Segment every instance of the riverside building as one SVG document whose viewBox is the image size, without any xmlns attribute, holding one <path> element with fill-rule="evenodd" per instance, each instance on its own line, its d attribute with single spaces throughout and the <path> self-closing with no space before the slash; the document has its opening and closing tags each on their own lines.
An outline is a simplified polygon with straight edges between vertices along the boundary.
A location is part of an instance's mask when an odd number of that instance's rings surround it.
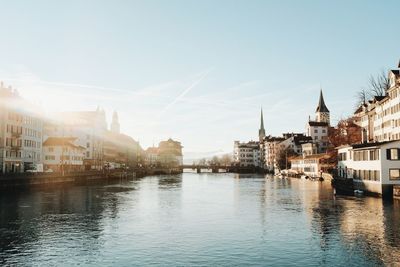
<svg viewBox="0 0 400 267">
<path fill-rule="evenodd" d="M 42 165 L 42 141 L 43 121 L 39 109 L 20 96 L 16 90 L 9 87 L 5 87 L 2 82 L 0 85 L 0 173 L 9 173 L 22 172 L 39 168 L 40 169 Z"/>
<path fill-rule="evenodd" d="M 260 147 L 259 142 L 255 141 L 244 142 L 236 141 L 234 143 L 234 164 L 240 167 L 261 167 L 260 154 Z"/>
<path fill-rule="evenodd" d="M 388 72 L 389 86 L 385 96 L 377 96 L 360 106 L 357 110 L 354 115 L 358 119 L 359 125 L 363 128 L 362 135 L 363 142 L 379 142 L 395 140 L 400 140 L 400 70 L 392 70 Z M 400 68 L 400 62 L 398 67 Z"/>
<path fill-rule="evenodd" d="M 51 121 L 46 122 L 44 131 L 45 135 L 45 138 L 52 137 L 72 137 L 77 138 L 76 143 L 85 148 L 84 162 L 85 170 L 97 169 L 97 170 L 101 169 L 104 163 L 103 154 L 103 145 L 104 137 L 107 131 L 107 124 L 104 110 L 98 108 L 94 111 L 66 112 L 57 113 Z"/>
<path fill-rule="evenodd" d="M 71 137 L 50 137 L 43 143 L 44 163 L 44 171 L 64 172 L 83 171 L 84 167 L 83 163 L 85 154 L 85 147 L 81 146 L 76 143 L 77 138 Z"/>
<path fill-rule="evenodd" d="M 356 188 L 384 196 L 393 194 L 393 185 L 400 185 L 400 143 L 399 139 L 394 141 L 389 141 L 369 143 L 357 144 L 346 146 L 338 147 L 338 176 L 344 178 L 352 178 Z"/>
</svg>

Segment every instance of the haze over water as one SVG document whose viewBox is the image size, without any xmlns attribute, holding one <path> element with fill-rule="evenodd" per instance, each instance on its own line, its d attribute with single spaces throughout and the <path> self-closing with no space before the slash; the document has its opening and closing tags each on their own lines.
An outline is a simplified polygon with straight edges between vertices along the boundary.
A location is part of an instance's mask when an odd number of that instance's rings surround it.
<svg viewBox="0 0 400 267">
<path fill-rule="evenodd" d="M 265 176 L 225 174 L 203 174 L 186 173 L 176 176 L 155 176 L 108 185 L 66 186 L 57 188 L 37 189 L 21 192 L 0 192 L 0 265 L 81 265 L 133 266 L 153 265 L 164 266 L 242 266 L 289 265 L 332 266 L 374 266 L 392 264 L 400 255 L 400 203 L 396 201 L 387 203 L 378 198 L 334 197 L 330 184 L 293 179 L 285 180 Z"/>
</svg>

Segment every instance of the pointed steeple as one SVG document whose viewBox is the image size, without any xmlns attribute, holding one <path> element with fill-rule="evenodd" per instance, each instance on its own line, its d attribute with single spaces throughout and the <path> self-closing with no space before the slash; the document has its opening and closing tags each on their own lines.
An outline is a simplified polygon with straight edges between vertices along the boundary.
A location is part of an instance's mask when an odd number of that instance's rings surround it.
<svg viewBox="0 0 400 267">
<path fill-rule="evenodd" d="M 118 116 L 118 114 L 115 110 L 113 113 L 111 125 L 111 131 L 114 133 L 120 133 L 120 126 Z"/>
<path fill-rule="evenodd" d="M 317 106 L 316 112 L 329 113 L 329 111 L 324 101 L 322 90 L 322 88 L 320 91 L 320 95 L 318 107 Z"/>
<path fill-rule="evenodd" d="M 265 136 L 264 122 L 263 117 L 263 111 L 261 107 L 261 119 L 259 133 L 259 138 L 261 142 L 262 140 Z"/>
<path fill-rule="evenodd" d="M 261 107 L 261 120 L 260 129 L 263 129 L 264 131 L 264 124 L 263 115 L 263 111 Z"/>
</svg>

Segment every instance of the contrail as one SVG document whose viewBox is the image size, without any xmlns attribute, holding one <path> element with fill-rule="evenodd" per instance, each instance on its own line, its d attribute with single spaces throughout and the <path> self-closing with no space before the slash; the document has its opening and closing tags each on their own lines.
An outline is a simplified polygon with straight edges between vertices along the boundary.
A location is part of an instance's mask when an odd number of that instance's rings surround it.
<svg viewBox="0 0 400 267">
<path fill-rule="evenodd" d="M 191 90 L 201 82 L 211 71 L 211 69 L 209 70 L 207 70 L 199 79 L 195 81 L 179 95 L 170 103 L 160 112 L 159 116 L 161 116 L 166 112 L 178 102 Z"/>
</svg>

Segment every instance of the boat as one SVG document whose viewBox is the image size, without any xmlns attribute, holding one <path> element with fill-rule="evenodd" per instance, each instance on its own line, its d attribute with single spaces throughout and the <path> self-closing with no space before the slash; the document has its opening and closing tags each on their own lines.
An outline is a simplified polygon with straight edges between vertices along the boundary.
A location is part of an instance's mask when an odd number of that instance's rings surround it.
<svg viewBox="0 0 400 267">
<path fill-rule="evenodd" d="M 357 189 L 355 190 L 354 191 L 354 195 L 357 196 L 363 196 L 364 195 L 364 191 Z"/>
</svg>

